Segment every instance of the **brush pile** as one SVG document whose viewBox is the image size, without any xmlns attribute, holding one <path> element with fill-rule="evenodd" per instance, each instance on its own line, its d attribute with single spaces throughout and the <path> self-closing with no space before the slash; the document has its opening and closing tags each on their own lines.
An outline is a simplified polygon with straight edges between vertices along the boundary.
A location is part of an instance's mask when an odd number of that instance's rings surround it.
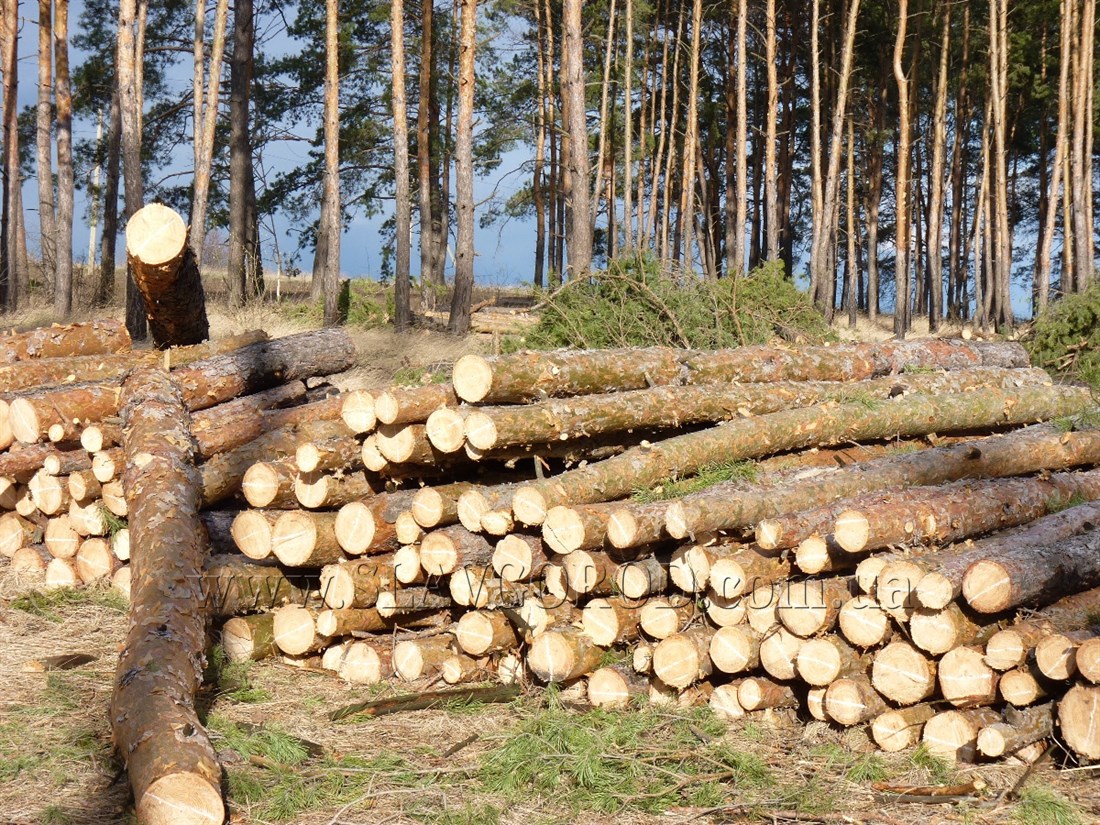
<svg viewBox="0 0 1100 825">
<path fill-rule="evenodd" d="M 235 660 L 274 656 L 357 683 L 519 681 L 582 685 L 594 706 L 648 701 L 709 705 L 726 717 L 785 709 L 842 726 L 865 725 L 882 748 L 895 751 L 923 740 L 932 751 L 962 759 L 1026 755 L 1054 733 L 1082 761 L 1100 760 L 1100 478 L 1100 430 L 1087 426 L 1095 402 L 1087 388 L 1053 385 L 1016 344 L 943 340 L 695 352 L 660 348 L 464 357 L 454 365 L 451 383 L 329 395 L 304 381 L 348 368 L 355 354 L 345 334 L 332 330 L 198 351 L 132 354 L 116 326 L 93 324 L 0 338 L 2 395 L 0 475 L 0 550 L 22 568 L 43 567 L 50 585 L 112 579 L 129 593 L 128 553 L 135 546 L 132 622 L 172 627 L 186 615 L 218 618 L 223 648 Z M 217 783 L 204 750 L 183 774 L 123 747 L 144 738 L 134 702 L 125 698 L 129 669 L 116 692 L 116 738 L 142 782 L 139 798 L 199 798 Z M 157 415 L 167 431 L 189 417 L 189 432 L 168 438 L 179 454 L 160 455 L 145 419 Z M 167 534 L 182 548 L 175 565 L 138 561 L 139 545 L 162 560 Z M 125 518 L 141 508 L 144 540 L 129 542 Z M 211 553 L 183 544 L 201 521 Z M 123 658 L 150 655 L 133 631 Z M 163 360 L 172 368 L 167 386 L 150 375 Z M 180 696 L 195 688 L 173 668 Z M 204 587 L 180 589 L 189 575 Z"/>
</svg>

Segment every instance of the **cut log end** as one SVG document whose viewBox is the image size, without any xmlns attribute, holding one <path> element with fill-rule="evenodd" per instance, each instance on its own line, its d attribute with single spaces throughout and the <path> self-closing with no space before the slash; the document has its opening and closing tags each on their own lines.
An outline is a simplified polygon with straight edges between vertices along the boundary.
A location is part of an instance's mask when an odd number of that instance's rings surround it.
<svg viewBox="0 0 1100 825">
<path fill-rule="evenodd" d="M 839 514 L 834 524 L 833 539 L 840 548 L 849 553 L 861 553 L 866 546 L 871 532 L 868 520 L 861 512 L 849 510 Z"/>
<path fill-rule="evenodd" d="M 465 442 L 465 424 L 463 416 L 457 409 L 443 407 L 431 413 L 426 422 L 425 428 L 427 436 L 433 447 L 444 453 L 450 454 L 461 450 Z"/>
<path fill-rule="evenodd" d="M 170 773 L 157 779 L 144 792 L 136 807 L 138 820 L 149 825 L 219 825 L 225 820 L 225 808 L 219 787 L 213 784 L 201 775 L 191 772 Z"/>
<path fill-rule="evenodd" d="M 776 519 L 764 519 L 757 523 L 755 530 L 755 538 L 756 542 L 762 549 L 769 550 L 777 549 L 783 537 L 782 523 Z"/>
<path fill-rule="evenodd" d="M 466 441 L 477 450 L 484 451 L 490 450 L 497 444 L 498 434 L 496 424 L 490 416 L 480 412 L 472 412 L 467 415 L 464 424 Z"/>
<path fill-rule="evenodd" d="M 579 513 L 574 508 L 563 506 L 552 507 L 546 514 L 542 522 L 542 537 L 547 546 L 557 553 L 562 554 L 569 554 L 585 545 L 585 524 Z"/>
<path fill-rule="evenodd" d="M 460 399 L 469 403 L 476 403 L 484 399 L 488 394 L 492 386 L 492 366 L 483 356 L 469 354 L 458 359 L 454 366 L 452 379 L 455 392 Z"/>
<path fill-rule="evenodd" d="M 1012 582 L 1010 574 L 1000 563 L 990 560 L 982 560 L 969 567 L 964 576 L 962 585 L 963 595 L 972 608 L 983 613 L 994 613 L 1005 609 L 1011 604 L 1012 594 Z"/>
<path fill-rule="evenodd" d="M 337 514 L 334 527 L 337 540 L 343 550 L 352 555 L 362 555 L 372 547 L 376 531 L 375 517 L 369 506 L 361 502 L 352 502 L 340 508 Z"/>
<path fill-rule="evenodd" d="M 131 217 L 126 226 L 126 247 L 128 255 L 151 267 L 161 267 L 178 259 L 187 245 L 187 229 L 181 216 L 169 207 L 156 203 L 151 203 L 142 208 Z"/>
<path fill-rule="evenodd" d="M 444 504 L 442 495 L 433 488 L 425 487 L 418 491 L 413 498 L 411 506 L 411 514 L 418 525 L 425 529 L 431 529 L 439 524 L 443 514 Z"/>
<path fill-rule="evenodd" d="M 1064 742 L 1080 757 L 1089 761 L 1100 761 L 1100 687 L 1081 685 L 1077 685 L 1070 689 L 1058 704 L 1058 722 Z"/>
<path fill-rule="evenodd" d="M 512 508 L 516 521 L 529 526 L 537 526 L 542 525 L 548 511 L 547 504 L 545 498 L 539 490 L 530 486 L 525 486 L 516 491 L 512 500 Z"/>
<path fill-rule="evenodd" d="M 375 409 L 375 400 L 372 394 L 361 390 L 349 392 L 345 397 L 341 409 L 341 418 L 351 431 L 359 434 L 368 433 L 374 429 L 377 421 Z"/>
<path fill-rule="evenodd" d="M 252 510 L 243 510 L 234 518 L 230 532 L 235 544 L 242 554 L 251 559 L 261 560 L 270 556 L 272 548 L 272 527 L 269 518 L 263 514 Z"/>
<path fill-rule="evenodd" d="M 287 606 L 275 612 L 273 630 L 276 645 L 287 655 L 302 655 L 315 649 L 317 638 L 316 625 L 313 615 L 308 609 L 297 606 Z"/>
</svg>

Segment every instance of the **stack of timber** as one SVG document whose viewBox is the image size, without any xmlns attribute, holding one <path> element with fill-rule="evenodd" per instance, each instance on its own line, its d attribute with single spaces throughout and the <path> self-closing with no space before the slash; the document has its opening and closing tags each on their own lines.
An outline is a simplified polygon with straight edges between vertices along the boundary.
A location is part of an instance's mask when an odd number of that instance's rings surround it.
<svg viewBox="0 0 1100 825">
<path fill-rule="evenodd" d="M 725 716 L 784 711 L 868 730 L 886 750 L 917 744 L 962 759 L 1033 753 L 1035 744 L 1057 733 L 1081 761 L 1100 759 L 1098 669 L 1100 589 L 1100 433 L 1081 425 L 1095 404 L 1084 388 L 1053 385 L 1016 344 L 933 340 L 886 344 L 696 352 L 659 349 L 468 356 L 455 364 L 451 384 L 350 393 L 343 403 L 343 424 L 354 434 L 315 440 L 249 469 L 242 493 L 248 503 L 229 528 L 237 550 L 257 566 L 220 574 L 227 580 L 249 568 L 266 583 L 281 570 L 294 597 L 238 613 L 223 625 L 222 644 L 232 658 L 276 656 L 359 683 L 513 680 L 583 684 L 593 705 L 625 704 L 640 694 L 655 702 L 706 703 Z M 633 493 L 711 472 L 719 464 L 741 475 L 671 500 L 641 501 Z M 629 665 L 602 666 L 612 648 L 628 654 Z"/>
<path fill-rule="evenodd" d="M 662 703 L 707 704 L 731 719 L 753 713 L 793 713 L 843 726 L 862 725 L 888 751 L 924 742 L 932 751 L 962 759 L 1026 757 L 1055 735 L 1080 762 L 1100 761 L 1100 468 L 1100 430 L 1088 426 L 1096 405 L 1088 389 L 1054 384 L 1015 343 L 932 340 L 792 348 L 753 347 L 714 352 L 648 349 L 468 356 L 455 363 L 451 383 L 325 395 L 304 381 L 348 368 L 356 355 L 344 332 L 328 330 L 273 341 L 235 342 L 229 352 L 162 352 L 178 395 L 153 408 L 180 409 L 194 442 L 192 483 L 201 552 L 187 558 L 204 568 L 197 612 L 220 622 L 223 651 L 232 659 L 276 657 L 305 668 L 330 670 L 349 683 L 520 681 L 582 685 L 593 705 L 625 704 L 640 696 Z M 37 359 L 120 358 L 111 375 L 75 371 L 6 393 L 0 415 L 11 435 L 0 458 L 0 549 L 16 566 L 44 567 L 52 584 L 111 578 L 127 592 L 129 533 L 118 528 L 140 503 L 115 477 L 144 461 L 119 417 L 123 371 L 152 366 L 145 355 L 69 355 L 54 351 Z M 157 602 L 135 566 L 134 614 Z M 31 362 L 12 338 L 13 364 Z"/>
</svg>

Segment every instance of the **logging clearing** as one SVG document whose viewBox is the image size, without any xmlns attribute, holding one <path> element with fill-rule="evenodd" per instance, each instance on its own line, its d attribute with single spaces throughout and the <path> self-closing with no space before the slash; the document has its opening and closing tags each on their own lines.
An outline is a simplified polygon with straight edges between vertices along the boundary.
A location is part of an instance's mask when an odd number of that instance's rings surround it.
<svg viewBox="0 0 1100 825">
<path fill-rule="evenodd" d="M 557 685 L 566 701 L 644 717 L 640 705 L 710 708 L 710 719 L 767 724 L 822 721 L 838 732 L 861 725 L 884 754 L 922 750 L 952 761 L 1028 760 L 1055 734 L 1066 746 L 1059 763 L 1087 765 L 1099 758 L 1100 569 L 1097 564 L 1100 432 L 1089 427 L 1095 401 L 1084 388 L 1054 383 L 1014 343 L 949 342 L 693 352 L 668 349 L 507 355 L 459 359 L 453 385 L 344 391 L 323 384 L 356 358 L 346 333 L 334 329 L 269 340 L 243 340 L 166 370 L 104 338 L 134 370 L 74 385 L 25 387 L 4 398 L 14 442 L 0 457 L 0 550 L 11 569 L 54 588 L 111 587 L 130 603 L 130 624 L 119 660 L 110 720 L 142 822 L 219 822 L 223 813 L 219 730 L 208 735 L 195 714 L 204 654 L 233 664 L 281 662 L 287 677 L 418 693 L 413 706 L 432 706 L 433 685 Z M 696 480 L 679 499 L 651 493 Z M 71 349 L 95 345 L 80 327 Z"/>
</svg>

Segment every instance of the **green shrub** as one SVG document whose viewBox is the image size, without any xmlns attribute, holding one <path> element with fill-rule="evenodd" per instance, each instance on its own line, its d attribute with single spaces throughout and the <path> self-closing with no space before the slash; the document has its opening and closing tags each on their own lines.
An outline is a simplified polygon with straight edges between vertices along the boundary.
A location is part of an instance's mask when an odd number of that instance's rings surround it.
<svg viewBox="0 0 1100 825">
<path fill-rule="evenodd" d="M 777 334 L 817 343 L 829 337 L 829 328 L 807 296 L 784 277 L 782 262 L 766 263 L 743 278 L 727 278 L 716 281 L 675 278 L 661 271 L 655 259 L 640 256 L 614 260 L 607 270 L 568 284 L 545 300 L 539 324 L 525 337 L 522 346 L 539 349 L 566 347 L 597 348 L 632 346 L 670 346 L 709 349 L 765 343 Z"/>
<path fill-rule="evenodd" d="M 389 323 L 393 314 L 393 293 L 368 281 L 353 279 L 341 291 L 339 299 L 339 309 L 349 326 L 370 329 L 379 327 Z M 323 321 L 324 311 L 323 299 L 304 302 L 279 304 L 280 311 L 285 317 L 318 325 Z"/>
<path fill-rule="evenodd" d="M 1061 375 L 1080 379 L 1095 387 L 1100 387 L 1100 282 L 1096 282 L 1083 292 L 1064 296 L 1036 319 L 1031 337 L 1023 343 L 1035 364 Z"/>
</svg>

